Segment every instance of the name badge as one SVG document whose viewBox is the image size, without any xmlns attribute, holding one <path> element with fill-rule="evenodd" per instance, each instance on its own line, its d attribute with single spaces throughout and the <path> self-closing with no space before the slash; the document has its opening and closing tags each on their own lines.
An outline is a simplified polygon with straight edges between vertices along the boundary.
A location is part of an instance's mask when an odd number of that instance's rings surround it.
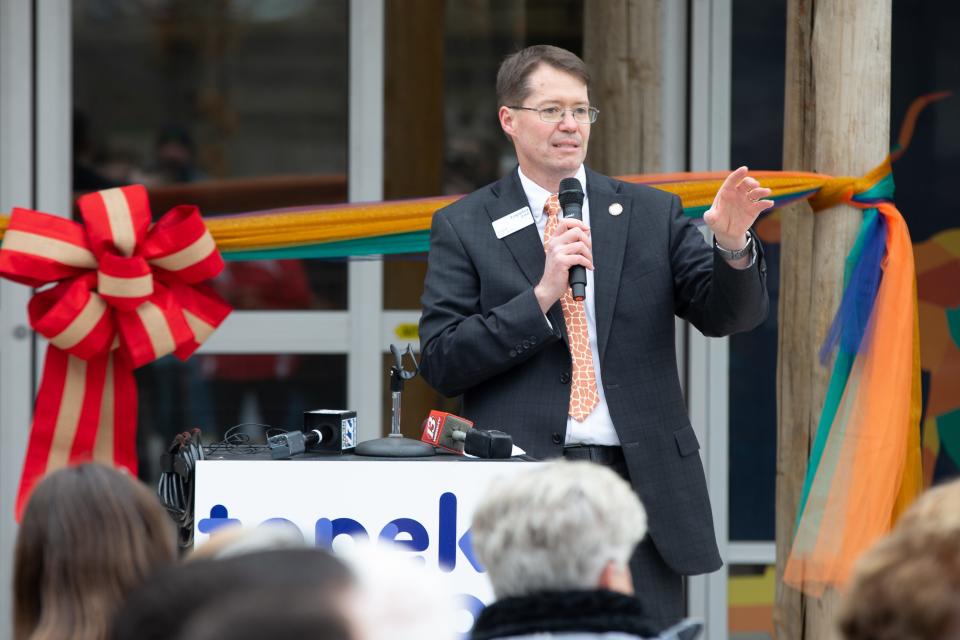
<svg viewBox="0 0 960 640">
<path fill-rule="evenodd" d="M 534 224 L 534 220 L 528 205 L 494 221 L 492 224 L 497 238 L 501 239 L 527 226 Z"/>
</svg>

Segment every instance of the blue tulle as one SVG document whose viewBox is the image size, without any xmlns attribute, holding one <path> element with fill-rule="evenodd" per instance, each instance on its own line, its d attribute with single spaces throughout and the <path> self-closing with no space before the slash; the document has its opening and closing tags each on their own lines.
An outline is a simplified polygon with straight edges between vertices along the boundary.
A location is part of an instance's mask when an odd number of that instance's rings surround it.
<svg viewBox="0 0 960 640">
<path fill-rule="evenodd" d="M 879 216 L 876 209 L 865 210 L 864 221 L 858 240 L 861 249 L 852 269 L 848 270 L 847 282 L 840 306 L 822 346 L 819 355 L 822 364 L 826 364 L 838 343 L 842 351 L 852 355 L 859 352 L 876 297 L 882 275 L 881 265 L 886 245 L 886 223 L 883 216 Z"/>
</svg>

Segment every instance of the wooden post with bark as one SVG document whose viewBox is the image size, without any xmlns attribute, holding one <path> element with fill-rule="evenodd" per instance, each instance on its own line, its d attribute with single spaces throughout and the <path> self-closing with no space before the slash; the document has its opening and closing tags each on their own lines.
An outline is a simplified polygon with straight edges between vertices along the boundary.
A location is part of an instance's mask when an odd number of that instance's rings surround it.
<svg viewBox="0 0 960 640">
<path fill-rule="evenodd" d="M 591 70 L 591 100 L 601 111 L 598 122 L 591 130 L 587 162 L 591 168 L 608 175 L 657 172 L 661 167 L 662 155 L 661 120 L 662 90 L 661 63 L 661 0 L 586 0 L 584 7 L 584 59 Z"/>
<path fill-rule="evenodd" d="M 820 365 L 817 354 L 842 296 L 844 261 L 856 237 L 863 216 L 860 211 L 843 205 L 813 214 L 806 201 L 781 210 L 781 275 L 779 308 L 777 500 L 777 599 L 774 619 L 777 638 L 793 640 L 838 638 L 835 623 L 838 593 L 830 589 L 820 598 L 807 597 L 781 583 L 793 536 L 794 524 L 810 449 L 825 398 L 831 367 Z M 889 149 L 891 1 L 851 2 L 844 0 L 788 0 L 783 169 L 802 170 L 834 175 L 862 175 L 883 161 Z"/>
</svg>

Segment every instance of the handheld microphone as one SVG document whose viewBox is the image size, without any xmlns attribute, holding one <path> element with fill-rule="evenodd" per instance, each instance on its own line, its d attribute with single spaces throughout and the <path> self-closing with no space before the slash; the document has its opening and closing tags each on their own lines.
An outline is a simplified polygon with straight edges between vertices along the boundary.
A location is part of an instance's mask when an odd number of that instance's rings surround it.
<svg viewBox="0 0 960 640">
<path fill-rule="evenodd" d="M 559 203 L 562 208 L 564 217 L 582 221 L 582 206 L 584 198 L 584 193 L 578 178 L 565 178 L 560 182 L 558 196 Z M 574 265 L 569 270 L 569 282 L 572 292 L 572 297 L 579 302 L 585 299 L 586 269 L 581 265 Z"/>
<path fill-rule="evenodd" d="M 422 441 L 460 455 L 464 453 L 467 436 L 473 429 L 473 422 L 446 412 L 432 410 L 423 424 Z"/>
</svg>

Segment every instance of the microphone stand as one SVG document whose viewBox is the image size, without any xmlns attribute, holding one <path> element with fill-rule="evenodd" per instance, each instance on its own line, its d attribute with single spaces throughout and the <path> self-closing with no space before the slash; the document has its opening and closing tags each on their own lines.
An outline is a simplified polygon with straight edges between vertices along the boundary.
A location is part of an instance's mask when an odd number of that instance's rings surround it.
<svg viewBox="0 0 960 640">
<path fill-rule="evenodd" d="M 358 444 L 355 451 L 356 455 L 364 456 L 397 458 L 406 457 L 422 457 L 435 455 L 435 448 L 428 443 L 404 437 L 400 430 L 401 408 L 401 399 L 404 382 L 415 377 L 419 371 L 415 356 L 409 343 L 405 352 L 401 354 L 395 345 L 391 344 L 390 348 L 396 363 L 390 368 L 392 409 L 391 416 L 391 431 L 388 436 L 362 442 Z M 408 354 L 414 366 L 412 371 L 404 370 L 402 358 Z"/>
</svg>

